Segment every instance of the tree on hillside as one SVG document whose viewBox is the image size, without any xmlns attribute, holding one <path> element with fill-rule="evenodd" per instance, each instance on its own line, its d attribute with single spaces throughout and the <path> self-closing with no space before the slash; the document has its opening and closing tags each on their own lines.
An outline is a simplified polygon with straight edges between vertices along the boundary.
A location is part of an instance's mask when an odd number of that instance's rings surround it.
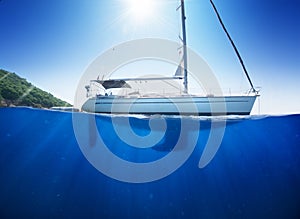
<svg viewBox="0 0 300 219">
<path fill-rule="evenodd" d="M 40 89 L 36 87 L 30 83 L 25 79 L 20 77 L 16 74 L 0 69 L 0 106 L 5 105 L 9 106 L 12 104 L 18 106 L 28 106 L 42 108 L 49 108 L 53 106 L 71 106 L 70 104 L 55 97 L 51 94 Z"/>
<path fill-rule="evenodd" d="M 10 87 L 6 87 L 1 90 L 1 96 L 2 96 L 4 100 L 7 105 L 8 106 L 10 106 L 13 102 L 14 104 L 16 100 L 20 97 L 19 93 L 15 91 L 15 90 Z"/>
</svg>

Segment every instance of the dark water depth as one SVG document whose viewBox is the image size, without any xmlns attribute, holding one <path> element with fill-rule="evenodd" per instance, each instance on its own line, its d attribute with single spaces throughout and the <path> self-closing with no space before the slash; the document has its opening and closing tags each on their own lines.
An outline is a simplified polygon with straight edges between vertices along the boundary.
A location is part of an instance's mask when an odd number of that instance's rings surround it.
<svg viewBox="0 0 300 219">
<path fill-rule="evenodd" d="M 0 218 L 296 218 L 300 218 L 300 115 L 235 118 L 228 119 L 222 144 L 212 161 L 204 168 L 199 168 L 198 163 L 207 139 L 211 125 L 210 119 L 181 117 L 165 117 L 169 128 L 162 140 L 152 148 L 141 150 L 127 146 L 114 133 L 110 116 L 96 116 L 99 133 L 103 136 L 103 141 L 111 145 L 110 150 L 117 156 L 125 160 L 139 163 L 155 161 L 165 156 L 171 151 L 180 131 L 180 123 L 184 120 L 200 124 L 199 137 L 196 147 L 190 157 L 178 170 L 166 177 L 150 183 L 131 183 L 121 182 L 104 175 L 92 166 L 83 155 L 76 140 L 72 123 L 72 113 L 24 108 L 0 108 Z M 149 134 L 148 118 L 131 118 L 130 123 L 135 133 L 141 136 Z"/>
</svg>

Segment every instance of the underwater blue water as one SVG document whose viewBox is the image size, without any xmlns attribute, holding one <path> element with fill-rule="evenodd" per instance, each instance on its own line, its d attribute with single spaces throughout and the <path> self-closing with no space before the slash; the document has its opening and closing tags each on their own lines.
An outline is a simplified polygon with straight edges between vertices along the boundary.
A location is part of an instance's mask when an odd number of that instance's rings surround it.
<svg viewBox="0 0 300 219">
<path fill-rule="evenodd" d="M 180 168 L 170 175 L 154 182 L 137 184 L 122 182 L 108 177 L 97 170 L 86 160 L 77 143 L 72 126 L 72 113 L 46 110 L 39 110 L 27 108 L 0 108 L 0 218 L 296 218 L 300 218 L 300 115 L 237 118 L 227 121 L 224 138 L 215 157 L 205 168 L 198 168 L 198 163 L 208 136 L 210 127 L 210 120 L 194 117 L 192 121 L 201 123 L 200 137 L 191 156 Z M 136 162 L 149 162 L 165 156 L 172 148 L 165 147 L 176 141 L 181 121 L 189 118 L 181 117 L 166 117 L 166 123 L 172 127 L 155 147 L 141 150 L 124 145 L 112 130 L 110 116 L 97 116 L 96 121 L 104 141 L 111 143 L 111 151 L 121 158 Z M 147 118 L 131 118 L 129 122 L 137 134 L 146 136 L 149 130 Z"/>
</svg>

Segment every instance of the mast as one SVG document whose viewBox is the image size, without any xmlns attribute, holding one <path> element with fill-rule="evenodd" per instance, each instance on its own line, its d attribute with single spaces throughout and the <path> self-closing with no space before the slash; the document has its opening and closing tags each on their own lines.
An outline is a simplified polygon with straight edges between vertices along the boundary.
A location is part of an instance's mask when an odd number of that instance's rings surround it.
<svg viewBox="0 0 300 219">
<path fill-rule="evenodd" d="M 187 51 L 186 34 L 186 30 L 185 19 L 186 21 L 185 13 L 184 0 L 181 0 L 181 14 L 183 38 L 183 53 L 184 71 L 184 93 L 188 93 L 188 88 L 187 71 Z"/>
</svg>

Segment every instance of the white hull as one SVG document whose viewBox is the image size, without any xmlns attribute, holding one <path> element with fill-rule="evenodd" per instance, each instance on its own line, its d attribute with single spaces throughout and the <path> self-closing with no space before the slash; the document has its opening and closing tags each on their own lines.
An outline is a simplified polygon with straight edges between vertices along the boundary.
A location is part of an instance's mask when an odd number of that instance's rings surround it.
<svg viewBox="0 0 300 219">
<path fill-rule="evenodd" d="M 120 114 L 161 114 L 176 115 L 180 114 L 185 115 L 233 115 L 231 114 L 240 115 L 249 115 L 251 111 L 257 96 L 253 95 L 247 96 L 235 96 L 213 97 L 191 96 L 158 97 L 142 97 L 136 98 L 130 97 L 104 96 L 91 98 L 86 101 L 82 107 L 82 111 L 97 113 Z"/>
</svg>

